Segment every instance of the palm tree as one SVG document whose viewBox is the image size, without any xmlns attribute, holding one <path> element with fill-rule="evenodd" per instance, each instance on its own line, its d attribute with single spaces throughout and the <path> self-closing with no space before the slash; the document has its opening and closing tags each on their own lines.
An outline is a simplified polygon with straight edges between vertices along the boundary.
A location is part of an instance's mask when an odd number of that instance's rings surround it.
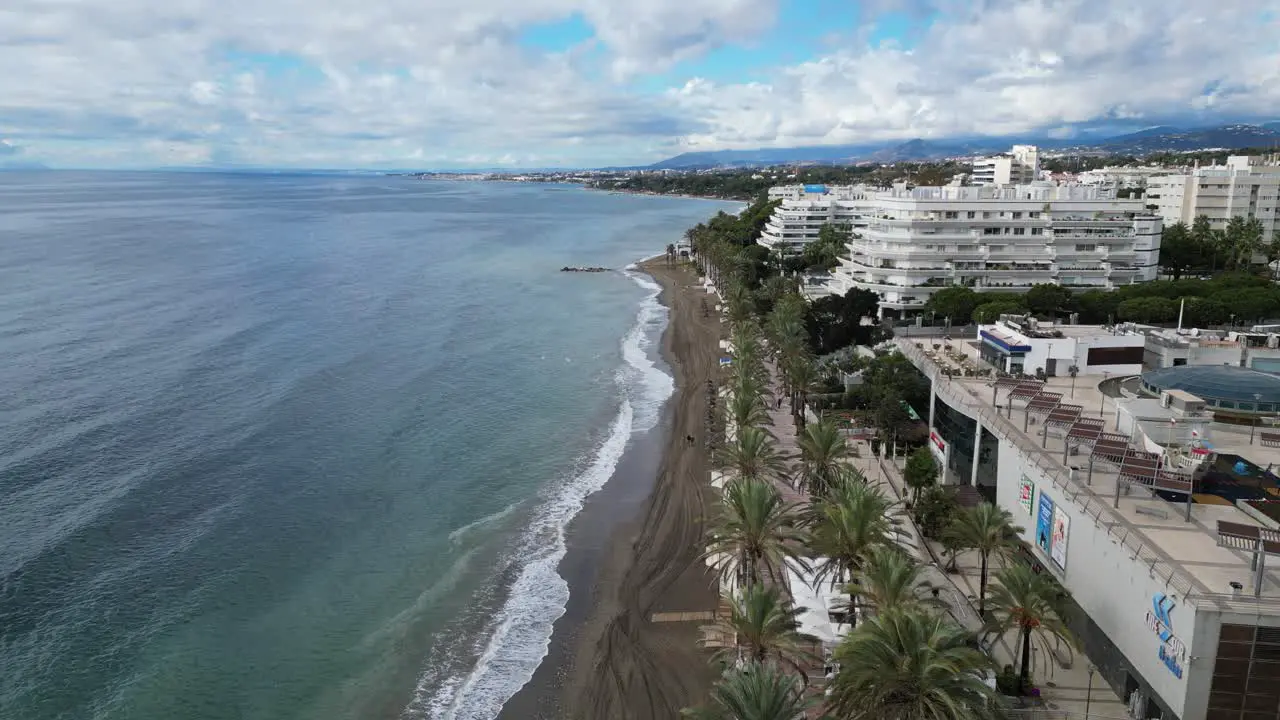
<svg viewBox="0 0 1280 720">
<path fill-rule="evenodd" d="M 838 426 L 830 421 L 821 421 L 815 424 L 804 427 L 798 441 L 801 459 L 797 488 L 818 496 L 825 496 L 839 469 L 851 454 Z"/>
<path fill-rule="evenodd" d="M 735 387 L 727 404 L 728 415 L 733 421 L 735 428 L 759 428 L 768 423 L 769 419 L 764 397 L 761 393 L 745 389 L 741 385 Z"/>
<path fill-rule="evenodd" d="M 807 395 L 809 390 L 819 378 L 817 370 L 806 347 L 798 350 L 790 351 L 782 358 L 781 367 L 791 400 L 791 412 L 795 416 L 798 429 L 802 429 L 806 424 L 804 410 L 807 403 Z"/>
<path fill-rule="evenodd" d="M 1074 637 L 1064 622 L 1066 593 L 1049 575 L 1035 573 L 1028 565 L 1012 564 L 995 575 L 997 582 L 991 593 L 991 619 L 988 624 L 989 631 L 1003 634 L 1012 628 L 1019 632 L 1020 682 L 1024 689 L 1029 684 L 1031 644 L 1034 637 L 1047 654 L 1051 640 L 1055 643 L 1065 642 L 1069 647 L 1075 644 Z"/>
<path fill-rule="evenodd" d="M 850 585 L 849 591 L 862 599 L 864 603 L 882 613 L 894 610 L 914 609 L 941 604 L 934 595 L 934 587 L 922 578 L 923 567 L 895 546 L 884 545 L 871 548 L 866 554 L 862 565 Z"/>
<path fill-rule="evenodd" d="M 778 588 L 760 584 L 744 590 L 736 597 L 729 598 L 729 615 L 720 617 L 713 629 L 719 634 L 736 638 L 736 647 L 722 649 L 713 656 L 713 660 L 730 666 L 741 658 L 760 663 L 771 659 L 794 670 L 803 677 L 807 677 L 805 670 L 807 665 L 816 661 L 814 654 L 806 647 L 816 641 L 799 632 L 799 616 L 802 610 L 794 607 Z"/>
<path fill-rule="evenodd" d="M 720 562 L 718 568 L 721 575 L 735 570 L 743 584 L 751 588 L 760 582 L 762 568 L 773 578 L 780 577 L 782 566 L 787 559 L 796 560 L 802 567 L 806 564 L 798 553 L 806 539 L 794 504 L 786 503 L 771 482 L 749 477 L 737 477 L 725 484 L 719 515 L 708 528 L 708 546 L 706 557 L 718 559 L 730 558 L 731 562 Z"/>
<path fill-rule="evenodd" d="M 695 720 L 800 720 L 814 701 L 804 699 L 804 687 L 797 678 L 781 670 L 771 663 L 748 662 L 740 668 L 729 668 L 712 689 L 710 706 L 682 711 L 682 716 Z"/>
<path fill-rule="evenodd" d="M 845 584 L 860 571 L 866 555 L 872 548 L 892 544 L 893 529 L 889 514 L 894 504 L 875 487 L 842 477 L 842 481 L 835 483 L 826 497 L 814 499 L 807 516 L 811 536 L 809 546 L 812 555 L 824 559 L 815 566 L 815 581 Z"/>
<path fill-rule="evenodd" d="M 984 682 L 985 675 L 994 668 L 992 661 L 973 646 L 971 635 L 947 619 L 918 610 L 893 610 L 870 619 L 854 630 L 836 650 L 835 657 L 841 668 L 832 684 L 829 702 L 839 717 L 854 720 L 986 720 L 993 716 L 995 693 Z"/>
<path fill-rule="evenodd" d="M 994 553 L 1004 558 L 1008 557 L 1017 549 L 1017 536 L 1022 532 L 1022 528 L 1015 526 L 1010 512 L 991 503 L 985 502 L 961 512 L 947 528 L 945 532 L 952 546 L 977 550 L 980 555 L 980 573 L 979 616 L 985 617 L 986 599 L 990 556 Z"/>
<path fill-rule="evenodd" d="M 772 476 L 782 477 L 785 473 L 785 457 L 774 448 L 772 435 L 760 428 L 748 425 L 736 428 L 736 434 L 733 442 L 717 452 L 719 464 L 734 471 L 739 477 L 757 479 Z"/>
</svg>

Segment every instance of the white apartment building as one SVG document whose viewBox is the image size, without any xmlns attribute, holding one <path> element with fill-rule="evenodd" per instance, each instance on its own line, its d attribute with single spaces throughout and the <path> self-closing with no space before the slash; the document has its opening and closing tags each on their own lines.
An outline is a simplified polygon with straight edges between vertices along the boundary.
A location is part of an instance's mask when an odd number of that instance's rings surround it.
<svg viewBox="0 0 1280 720">
<path fill-rule="evenodd" d="M 1280 228 L 1280 157 L 1230 156 L 1225 165 L 1200 167 L 1183 174 L 1158 175 L 1149 179 L 1145 203 L 1157 205 L 1156 211 L 1167 225 L 1182 222 L 1190 226 L 1199 215 L 1206 215 L 1213 229 L 1222 229 L 1231 217 L 1256 218 L 1262 222 L 1264 229 L 1264 242 L 1272 239 Z"/>
<path fill-rule="evenodd" d="M 1103 185 L 1118 188 L 1145 188 L 1152 177 L 1169 174 L 1169 170 L 1163 167 L 1151 166 L 1126 167 L 1122 166 L 1108 166 L 1083 172 L 1078 175 L 1078 182 L 1082 184 L 1095 185 Z"/>
<path fill-rule="evenodd" d="M 816 240 L 821 227 L 827 223 L 845 225 L 858 232 L 866 226 L 868 213 L 871 207 L 870 199 L 874 192 L 862 186 L 807 186 L 796 185 L 770 188 L 769 198 L 783 200 L 763 229 L 759 243 L 771 249 L 787 254 L 800 253 L 805 245 Z"/>
<path fill-rule="evenodd" d="M 1031 145 L 1014 145 L 1010 153 L 975 159 L 972 164 L 971 182 L 976 185 L 1002 185 L 1029 183 L 1037 181 L 1039 172 L 1039 164 L 1038 147 Z"/>
<path fill-rule="evenodd" d="M 829 291 L 840 295 L 857 286 L 880 294 L 880 317 L 908 317 L 922 310 L 933 292 L 948 286 L 963 285 L 980 292 L 1022 292 L 1039 283 L 1056 283 L 1066 286 L 1108 289 L 1156 279 L 1162 224 L 1158 217 L 1147 212 L 1141 199 L 1117 200 L 1109 189 L 1090 186 L 1039 183 L 1006 187 L 982 186 L 905 187 L 868 194 L 853 203 L 862 220 L 849 247 L 850 254 L 833 273 Z M 800 213 L 784 205 L 778 212 Z"/>
</svg>

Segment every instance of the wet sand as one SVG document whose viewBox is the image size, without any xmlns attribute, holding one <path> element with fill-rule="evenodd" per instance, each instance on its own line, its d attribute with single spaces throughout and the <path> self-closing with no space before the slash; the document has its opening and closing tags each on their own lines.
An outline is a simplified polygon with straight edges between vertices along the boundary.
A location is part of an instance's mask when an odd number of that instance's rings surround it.
<svg viewBox="0 0 1280 720">
<path fill-rule="evenodd" d="M 661 429 L 637 440 L 608 486 L 594 496 L 570 529 L 569 551 L 560 569 L 572 589 L 566 615 L 557 623 L 548 656 L 529 683 L 504 708 L 501 719 L 664 720 L 677 717 L 681 708 L 702 702 L 716 676 L 707 663 L 707 653 L 696 646 L 702 621 L 651 622 L 655 613 L 712 612 L 718 599 L 711 577 L 701 560 L 704 514 L 711 498 L 706 440 L 707 380 L 716 377 L 721 325 L 714 309 L 716 299 L 698 286 L 695 272 L 688 266 L 671 267 L 661 258 L 640 265 L 664 287 L 660 299 L 671 311 L 662 342 L 662 354 L 677 380 Z M 693 446 L 686 442 L 687 434 L 696 437 Z M 703 318 L 704 299 L 709 313 Z"/>
</svg>

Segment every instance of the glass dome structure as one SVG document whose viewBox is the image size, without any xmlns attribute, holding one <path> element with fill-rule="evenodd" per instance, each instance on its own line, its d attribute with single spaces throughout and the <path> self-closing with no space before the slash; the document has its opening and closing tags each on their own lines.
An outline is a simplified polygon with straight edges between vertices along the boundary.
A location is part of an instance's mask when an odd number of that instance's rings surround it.
<svg viewBox="0 0 1280 720">
<path fill-rule="evenodd" d="M 1142 390 L 1157 397 L 1161 391 L 1179 389 L 1201 398 L 1209 408 L 1244 414 L 1274 414 L 1280 411 L 1280 376 L 1248 368 L 1225 365 L 1184 365 L 1148 371 L 1141 376 Z"/>
</svg>

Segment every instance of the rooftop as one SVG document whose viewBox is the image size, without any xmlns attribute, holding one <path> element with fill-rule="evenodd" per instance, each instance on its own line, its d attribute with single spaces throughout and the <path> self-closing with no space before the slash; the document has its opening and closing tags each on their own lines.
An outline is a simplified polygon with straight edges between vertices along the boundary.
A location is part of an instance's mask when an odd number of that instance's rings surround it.
<svg viewBox="0 0 1280 720">
<path fill-rule="evenodd" d="M 1240 598 L 1231 595 L 1232 581 L 1251 587 L 1250 554 L 1218 545 L 1217 521 L 1259 525 L 1235 506 L 1215 496 L 1196 496 L 1190 507 L 1190 521 L 1184 520 L 1187 504 L 1167 500 L 1136 479 L 1153 461 L 1144 450 L 1132 446 L 1124 436 L 1113 437 L 1117 401 L 1091 382 L 1063 377 L 1049 378 L 1038 390 L 1019 387 L 1037 381 L 1026 379 L 997 380 L 987 377 L 950 377 L 910 338 L 897 338 L 894 344 L 927 376 L 934 379 L 938 398 L 982 422 L 983 427 L 1018 447 L 1025 457 L 1115 540 L 1183 595 L 1190 603 L 1240 612 L 1280 615 L 1280 573 L 1269 562 L 1260 599 L 1247 591 Z M 1214 449 L 1223 456 L 1240 455 L 1261 466 L 1280 462 L 1280 449 L 1251 445 L 1249 433 L 1215 424 L 1211 430 Z M 952 341 L 949 346 L 967 355 L 977 356 L 971 341 Z"/>
<path fill-rule="evenodd" d="M 1280 403 L 1280 376 L 1248 368 L 1225 365 L 1184 365 L 1148 371 L 1142 375 L 1142 384 L 1158 390 L 1183 390 L 1206 400 L 1227 400 L 1252 404 L 1256 401 L 1271 404 Z"/>
</svg>

